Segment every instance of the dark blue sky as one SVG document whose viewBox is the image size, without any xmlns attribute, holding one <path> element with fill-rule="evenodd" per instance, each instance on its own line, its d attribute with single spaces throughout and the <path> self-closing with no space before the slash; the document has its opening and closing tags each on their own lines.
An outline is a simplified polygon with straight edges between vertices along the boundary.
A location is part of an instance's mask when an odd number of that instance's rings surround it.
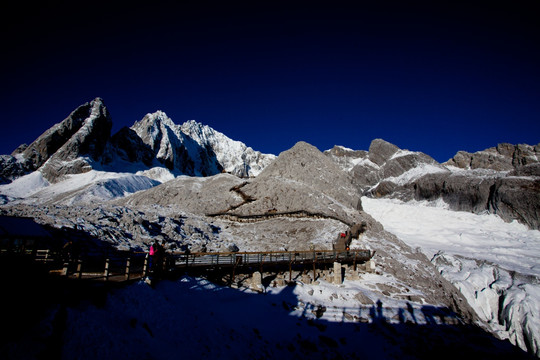
<svg viewBox="0 0 540 360">
<path fill-rule="evenodd" d="M 3 51 L 1 59 L 1 123 L 0 153 L 7 154 L 22 143 L 29 143 L 52 125 L 62 120 L 79 105 L 99 96 L 103 98 L 113 118 L 115 131 L 142 118 L 147 113 L 162 109 L 177 123 L 195 119 L 262 152 L 278 154 L 303 139 L 324 151 L 337 144 L 351 148 L 367 150 L 372 139 L 382 138 L 403 148 L 425 152 L 441 162 L 450 158 L 459 150 L 478 151 L 502 142 L 538 144 L 540 140 L 540 14 L 535 1 L 461 3 L 440 1 L 428 2 L 253 1 L 249 3 L 229 1 L 155 1 L 107 2 L 62 1 L 16 4 L 19 8 L 2 12 L 0 26 Z"/>
</svg>

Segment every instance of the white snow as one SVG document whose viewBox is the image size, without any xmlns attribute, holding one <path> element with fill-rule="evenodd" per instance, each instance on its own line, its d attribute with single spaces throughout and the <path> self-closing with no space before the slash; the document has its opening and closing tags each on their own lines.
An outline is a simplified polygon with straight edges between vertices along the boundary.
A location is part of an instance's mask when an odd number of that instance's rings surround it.
<svg viewBox="0 0 540 360">
<path fill-rule="evenodd" d="M 395 234 L 409 245 L 413 247 L 420 247 L 429 258 L 441 250 L 449 254 L 489 261 L 509 270 L 517 271 L 521 273 L 540 277 L 540 231 L 528 229 L 525 225 L 515 222 L 507 223 L 497 216 L 490 214 L 479 215 L 466 212 L 458 212 L 420 202 L 403 203 L 398 200 L 386 199 L 374 199 L 362 197 L 363 209 L 384 225 L 385 229 Z"/>
<path fill-rule="evenodd" d="M 50 201 L 59 202 L 69 204 L 81 201 L 84 202 L 96 201 L 98 202 L 124 196 L 142 190 L 148 189 L 161 183 L 145 176 L 128 173 L 120 173 L 92 170 L 85 173 L 73 175 L 67 175 L 65 179 L 58 183 L 51 184 L 44 179 L 40 171 L 36 171 L 18 179 L 9 184 L 0 186 L 0 194 L 13 198 L 20 199 L 25 199 L 26 202 L 31 202 L 42 203 Z M 164 174 L 164 178 L 168 177 Z"/>
<path fill-rule="evenodd" d="M 142 171 L 138 171 L 137 170 L 136 175 L 140 175 L 157 181 L 161 183 L 163 183 L 171 180 L 175 178 L 175 175 L 168 169 L 164 167 L 153 167 L 153 168 L 146 170 Z"/>
<path fill-rule="evenodd" d="M 398 185 L 404 185 L 420 178 L 428 174 L 437 173 L 448 172 L 446 169 L 438 165 L 424 163 L 411 169 L 400 175 L 396 177 L 389 177 L 383 180 L 387 181 L 392 182 Z M 378 184 L 373 187 L 376 188 Z"/>
<path fill-rule="evenodd" d="M 389 160 L 409 155 L 421 154 L 419 153 L 404 149 L 400 149 L 393 154 Z"/>
<path fill-rule="evenodd" d="M 225 171 L 234 173 L 246 166 L 249 176 L 256 176 L 272 161 L 277 157 L 271 154 L 263 154 L 248 147 L 244 143 L 231 139 L 222 133 L 215 130 L 194 120 L 188 120 L 179 127 L 183 133 L 188 135 L 200 145 L 203 147 L 211 146 L 216 155 L 218 161 L 223 166 Z"/>
<path fill-rule="evenodd" d="M 376 164 L 367 158 L 363 158 L 359 157 L 360 158 L 354 158 L 350 160 L 350 164 L 348 169 L 346 170 L 348 171 L 352 170 L 355 166 L 360 165 L 370 167 L 374 169 L 380 169 L 380 166 Z"/>
<path fill-rule="evenodd" d="M 374 199 L 363 197 L 362 202 L 364 210 L 382 223 L 385 229 L 393 233 L 409 245 L 420 249 L 437 265 L 441 274 L 454 284 L 465 296 L 478 315 L 491 326 L 491 330 L 502 338 L 508 338 L 523 349 L 540 356 L 540 231 L 532 230 L 517 222 L 507 223 L 495 215 L 486 214 L 480 215 L 464 212 L 456 212 L 424 202 L 414 202 L 404 203 L 397 200 L 383 199 Z"/>
<path fill-rule="evenodd" d="M 27 197 L 48 186 L 49 186 L 49 182 L 44 178 L 41 172 L 36 171 L 21 177 L 15 180 L 11 183 L 4 185 L 0 185 L 0 194 L 12 197 L 19 198 L 23 198 Z"/>
</svg>

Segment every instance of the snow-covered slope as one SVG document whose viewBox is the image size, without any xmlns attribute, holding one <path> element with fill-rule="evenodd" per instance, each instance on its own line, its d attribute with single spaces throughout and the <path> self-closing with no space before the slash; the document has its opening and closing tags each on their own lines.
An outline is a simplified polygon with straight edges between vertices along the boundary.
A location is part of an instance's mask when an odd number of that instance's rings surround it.
<svg viewBox="0 0 540 360">
<path fill-rule="evenodd" d="M 99 203 L 119 197 L 123 197 L 141 190 L 145 190 L 160 184 L 160 182 L 149 177 L 130 173 L 120 173 L 93 170 L 80 174 L 66 175 L 63 181 L 51 184 L 45 179 L 39 170 L 19 178 L 7 185 L 0 185 L 0 194 L 8 198 L 13 202 L 31 204 L 66 204 Z"/>
<path fill-rule="evenodd" d="M 201 176 L 215 175 L 223 171 L 242 177 L 250 177 L 258 175 L 275 157 L 274 155 L 262 154 L 240 142 L 232 140 L 223 134 L 207 126 L 192 120 L 188 121 L 181 125 L 175 124 L 162 110 L 147 115 L 140 121 L 135 123 L 131 128 L 156 154 L 157 159 L 163 162 L 169 169 L 178 171 L 183 174 Z"/>
<path fill-rule="evenodd" d="M 504 338 L 508 338 L 515 344 L 535 355 L 540 357 L 540 231 L 529 229 L 525 226 L 516 222 L 508 223 L 494 215 L 480 215 L 464 212 L 454 212 L 441 207 L 429 206 L 425 203 L 412 202 L 406 203 L 388 199 L 371 199 L 363 197 L 362 201 L 365 210 L 383 224 L 387 230 L 395 234 L 409 245 L 418 248 L 427 255 L 438 268 L 442 275 L 457 286 L 480 317 L 490 325 L 493 332 Z"/>
<path fill-rule="evenodd" d="M 113 172 L 125 172 L 136 168 L 133 172 L 149 170 L 158 167 L 167 168 L 173 175 L 208 176 L 226 172 L 245 178 L 256 176 L 270 163 L 275 159 L 275 155 L 260 153 L 238 141 L 234 141 L 223 134 L 193 120 L 177 125 L 162 110 L 147 114 L 130 128 L 124 127 L 111 137 L 112 119 L 101 98 L 97 98 L 91 102 L 81 105 L 65 119 L 44 132 L 41 136 L 29 145 L 22 144 L 11 155 L 0 155 L 0 183 L 8 183 L 22 176 L 37 170 L 51 183 L 61 182 L 65 175 L 79 174 L 93 170 L 105 170 Z"/>
<path fill-rule="evenodd" d="M 271 154 L 263 154 L 258 151 L 254 151 L 251 147 L 247 147 L 244 143 L 230 139 L 225 135 L 207 126 L 193 120 L 190 120 L 181 125 L 181 130 L 192 138 L 203 147 L 210 147 L 216 155 L 218 161 L 223 167 L 225 171 L 241 177 L 251 177 L 256 176 L 277 157 Z"/>
</svg>

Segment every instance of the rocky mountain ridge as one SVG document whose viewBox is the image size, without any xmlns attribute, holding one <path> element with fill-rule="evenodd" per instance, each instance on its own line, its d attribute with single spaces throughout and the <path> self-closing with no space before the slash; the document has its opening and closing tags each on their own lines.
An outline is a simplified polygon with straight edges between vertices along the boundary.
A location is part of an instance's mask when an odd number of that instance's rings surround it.
<svg viewBox="0 0 540 360">
<path fill-rule="evenodd" d="M 128 181 L 141 184 L 138 190 L 146 189 L 155 180 L 161 182 L 179 175 L 208 176 L 226 172 L 242 178 L 255 177 L 272 164 L 276 156 L 258 152 L 237 141 L 231 139 L 209 127 L 192 120 L 177 126 L 163 111 L 148 114 L 129 128 L 125 127 L 111 137 L 112 119 L 102 99 L 98 98 L 74 110 L 67 118 L 49 129 L 28 146 L 22 145 L 11 154 L 0 156 L 0 182 L 7 183 L 37 169 L 48 183 L 61 182 L 65 175 L 86 173 L 91 170 L 122 171 L 148 177 L 151 181 L 141 182 L 139 178 Z M 495 147 L 474 153 L 460 152 L 442 165 L 424 153 L 405 150 L 381 139 L 374 139 L 368 151 L 354 150 L 336 146 L 324 153 L 334 162 L 325 162 L 324 167 L 335 169 L 334 164 L 346 172 L 360 193 L 367 196 L 397 198 L 405 201 L 412 200 L 444 201 L 453 210 L 494 213 L 509 221 L 517 220 L 534 229 L 540 228 L 540 160 L 540 146 L 500 144 Z M 305 163 L 305 159 L 292 159 L 291 163 Z M 259 182 L 246 186 L 246 190 L 255 188 Z M 238 211 L 259 205 L 254 203 L 243 207 Z M 330 183 L 327 191 L 334 191 Z M 65 197 L 57 197 L 65 203 Z"/>
<path fill-rule="evenodd" d="M 323 153 L 310 144 L 300 142 L 277 157 L 258 153 L 193 120 L 177 126 L 164 112 L 149 113 L 140 121 L 110 137 L 110 117 L 100 98 L 74 111 L 68 118 L 46 132 L 32 144 L 0 159 L 0 170 L 5 180 L 17 179 L 10 184 L 0 186 L 0 215 L 28 217 L 77 239 L 127 250 L 147 251 L 149 244 L 156 239 L 165 240 L 168 250 L 213 251 L 246 251 L 332 249 L 336 235 L 359 223 L 365 224 L 365 232 L 350 247 L 376 251 L 375 283 L 361 285 L 358 300 L 372 305 L 376 299 L 383 299 L 384 303 L 398 301 L 405 309 L 409 301 L 423 307 L 427 304 L 454 311 L 467 323 L 483 324 L 461 293 L 439 273 L 433 263 L 420 250 L 413 250 L 363 210 L 362 196 L 398 198 L 404 200 L 445 201 L 452 209 L 478 212 L 493 211 L 508 220 L 519 219 L 533 228 L 538 225 L 539 188 L 538 146 L 506 145 L 475 154 L 461 153 L 443 165 L 426 154 L 405 150 L 380 139 L 373 140 L 368 151 L 346 149 L 338 146 Z"/>
<path fill-rule="evenodd" d="M 162 111 L 148 114 L 130 128 L 124 127 L 111 137 L 112 119 L 101 98 L 97 98 L 78 107 L 67 118 L 50 128 L 29 145 L 22 145 L 10 155 L 1 155 L 0 160 L 0 182 L 7 183 L 23 175 L 39 170 L 50 183 L 62 181 L 64 175 L 84 173 L 93 169 L 102 169 L 116 171 L 123 167 L 139 167 L 140 171 L 154 167 L 165 167 L 174 175 L 206 176 L 227 172 L 243 177 L 256 176 L 276 156 L 269 154 L 262 154 L 210 128 L 192 120 L 178 126 Z"/>
<path fill-rule="evenodd" d="M 368 151 L 356 151 L 337 146 L 324 153 L 331 158 L 353 177 L 353 181 L 361 193 L 373 197 L 397 198 L 404 201 L 417 200 L 437 201 L 442 200 L 453 210 L 480 213 L 486 212 L 496 214 L 508 221 L 517 220 L 534 229 L 540 229 L 540 146 L 501 144 L 496 147 L 475 153 L 459 152 L 451 159 L 442 165 L 424 153 L 400 149 L 396 146 L 381 139 L 374 139 Z"/>
</svg>

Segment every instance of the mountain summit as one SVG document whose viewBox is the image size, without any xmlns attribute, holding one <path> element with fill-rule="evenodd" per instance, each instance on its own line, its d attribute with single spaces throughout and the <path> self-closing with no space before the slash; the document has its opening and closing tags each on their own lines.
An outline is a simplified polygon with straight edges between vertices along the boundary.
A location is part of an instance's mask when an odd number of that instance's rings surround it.
<svg viewBox="0 0 540 360">
<path fill-rule="evenodd" d="M 193 120 L 177 126 L 163 111 L 148 114 L 130 128 L 124 127 L 111 137 L 112 119 L 101 97 L 96 99 L 77 108 L 64 120 L 50 128 L 29 145 L 21 145 L 10 155 L 1 155 L 0 160 L 0 183 L 8 183 L 23 175 L 39 170 L 47 180 L 54 183 L 60 181 L 64 175 L 83 173 L 95 168 L 102 168 L 114 171 L 127 168 L 143 170 L 162 166 L 175 175 L 208 176 L 224 172 L 228 172 L 241 177 L 250 177 L 255 176 L 274 159 L 274 155 L 260 153 L 245 145 Z"/>
</svg>

